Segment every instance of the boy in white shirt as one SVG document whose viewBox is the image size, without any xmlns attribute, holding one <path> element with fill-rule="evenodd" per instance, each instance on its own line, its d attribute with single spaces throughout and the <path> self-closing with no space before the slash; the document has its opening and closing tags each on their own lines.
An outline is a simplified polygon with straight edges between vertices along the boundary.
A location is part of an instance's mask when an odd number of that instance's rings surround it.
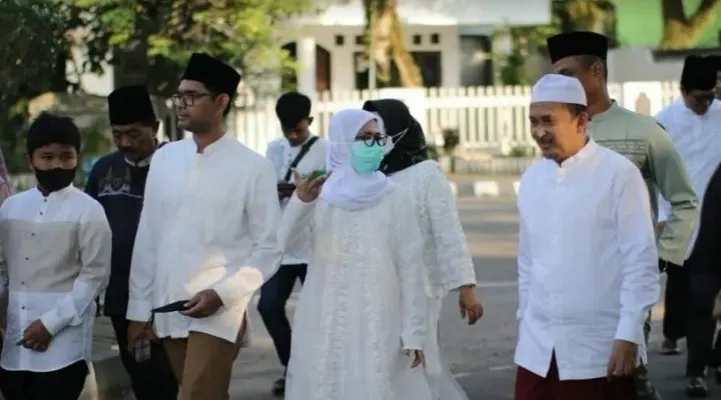
<svg viewBox="0 0 721 400">
<path fill-rule="evenodd" d="M 96 311 L 95 299 L 106 285 L 110 269 L 111 247 L 111 233 L 103 208 L 92 198 L 72 185 L 77 167 L 82 135 L 70 118 L 41 114 L 30 127 L 27 137 L 27 154 L 38 183 L 36 187 L 9 197 L 0 208 L 0 291 L 9 293 L 8 320 L 0 363 L 0 388 L 6 400 L 77 400 L 83 388 L 91 356 L 93 328 Z"/>
</svg>

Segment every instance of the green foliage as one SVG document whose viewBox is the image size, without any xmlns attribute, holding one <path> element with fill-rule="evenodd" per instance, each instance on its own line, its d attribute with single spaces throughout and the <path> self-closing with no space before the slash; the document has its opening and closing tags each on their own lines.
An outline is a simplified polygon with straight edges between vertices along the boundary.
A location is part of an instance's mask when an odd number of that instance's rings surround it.
<svg viewBox="0 0 721 400">
<path fill-rule="evenodd" d="M 532 83 L 532 78 L 527 76 L 525 72 L 525 62 L 529 53 L 534 52 L 547 53 L 546 40 L 550 37 L 563 32 L 580 31 L 595 31 L 611 37 L 611 47 L 616 47 L 618 44 L 615 33 L 616 27 L 615 8 L 612 1 L 604 0 L 552 0 L 551 5 L 551 23 L 543 26 L 517 27 L 510 27 L 506 33 L 510 34 L 512 46 L 510 54 L 502 56 L 500 61 L 503 66 L 501 70 L 501 82 L 506 85 L 526 85 Z"/>
<path fill-rule="evenodd" d="M 75 5 L 86 11 L 85 23 L 88 29 L 89 68 L 93 70 L 101 69 L 103 62 L 109 61 L 116 65 L 121 62 L 120 55 L 127 56 L 127 52 L 134 52 L 140 62 L 131 67 L 138 69 L 138 76 L 147 77 L 147 82 L 156 93 L 167 96 L 175 90 L 183 67 L 192 52 L 206 52 L 227 62 L 243 72 L 245 82 L 251 85 L 272 73 L 290 74 L 295 72 L 295 65 L 287 53 L 281 49 L 275 34 L 278 24 L 309 10 L 312 0 L 214 0 L 209 1 L 189 0 L 74 0 Z M 116 54 L 114 59 L 109 55 Z"/>
<path fill-rule="evenodd" d="M 532 157 L 536 155 L 536 148 L 532 146 L 524 145 L 517 145 L 512 147 L 509 153 L 504 157 L 515 158 L 519 158 Z"/>
<path fill-rule="evenodd" d="M 146 83 L 154 93 L 166 97 L 175 91 L 184 65 L 192 51 L 203 51 L 220 58 L 242 71 L 246 83 L 253 87 L 254 83 L 271 74 L 291 75 L 295 73 L 295 64 L 276 39 L 277 26 L 291 18 L 309 10 L 314 0 L 207 0 L 0 0 L 0 37 L 3 41 L 0 51 L 0 135 L 0 144 L 11 172 L 27 169 L 22 150 L 22 133 L 27 125 L 29 100 L 46 92 L 78 91 L 78 84 L 67 79 L 66 67 L 71 58 L 71 46 L 76 46 L 88 56 L 76 66 L 77 73 L 103 73 L 107 63 L 113 64 L 117 84 Z"/>
<path fill-rule="evenodd" d="M 24 157 L 23 142 L 20 134 L 26 125 L 28 100 L 50 90 L 68 90 L 65 61 L 69 50 L 68 40 L 65 34 L 66 28 L 76 22 L 75 16 L 65 4 L 52 0 L 1 0 L 0 5 L 0 34 L 3 44 L 0 48 L 0 123 L 0 145 L 4 154 L 9 172 L 27 168 Z"/>
<path fill-rule="evenodd" d="M 435 145 L 431 144 L 426 147 L 429 159 L 433 160 L 438 161 L 440 156 L 438 147 Z"/>
</svg>

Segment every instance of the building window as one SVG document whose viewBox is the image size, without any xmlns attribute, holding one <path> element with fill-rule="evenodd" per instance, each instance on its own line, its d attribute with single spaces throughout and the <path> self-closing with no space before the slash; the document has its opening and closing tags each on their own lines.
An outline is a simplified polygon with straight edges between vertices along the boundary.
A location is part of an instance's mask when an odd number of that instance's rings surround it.
<svg viewBox="0 0 721 400">
<path fill-rule="evenodd" d="M 409 52 L 421 70 L 424 87 L 442 87 L 442 80 L 441 52 Z M 369 88 L 369 61 L 366 53 L 360 52 L 356 52 L 354 56 L 355 86 L 357 90 L 364 90 Z M 390 82 L 377 82 L 376 88 L 391 87 L 400 87 L 400 79 L 399 72 L 395 64 L 391 64 L 391 77 Z"/>
<path fill-rule="evenodd" d="M 364 36 L 360 35 L 359 35 L 355 37 L 355 44 L 358 45 L 364 45 L 365 43 Z"/>
<path fill-rule="evenodd" d="M 342 35 L 335 35 L 335 45 L 338 46 L 343 46 L 344 44 L 344 36 Z"/>
<path fill-rule="evenodd" d="M 422 36 L 417 34 L 415 35 L 413 35 L 412 40 L 413 44 L 416 45 L 421 45 L 422 43 Z"/>
<path fill-rule="evenodd" d="M 439 44 L 440 40 L 440 35 L 436 33 L 434 33 L 430 35 L 430 40 L 431 44 L 435 44 L 433 45 Z"/>
</svg>

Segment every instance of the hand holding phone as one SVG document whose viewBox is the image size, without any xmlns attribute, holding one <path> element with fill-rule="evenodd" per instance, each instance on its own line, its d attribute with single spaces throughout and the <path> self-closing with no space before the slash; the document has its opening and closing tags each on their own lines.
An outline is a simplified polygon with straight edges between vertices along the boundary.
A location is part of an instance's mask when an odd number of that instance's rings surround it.
<svg viewBox="0 0 721 400">
<path fill-rule="evenodd" d="M 310 178 L 313 179 L 317 178 L 325 174 L 327 172 L 323 169 L 316 169 L 318 170 L 314 170 L 310 175 Z"/>
<path fill-rule="evenodd" d="M 277 186 L 277 188 L 278 194 L 280 199 L 288 198 L 288 197 L 292 196 L 293 193 L 295 189 L 295 185 L 291 183 L 283 182 L 279 182 Z"/>
</svg>

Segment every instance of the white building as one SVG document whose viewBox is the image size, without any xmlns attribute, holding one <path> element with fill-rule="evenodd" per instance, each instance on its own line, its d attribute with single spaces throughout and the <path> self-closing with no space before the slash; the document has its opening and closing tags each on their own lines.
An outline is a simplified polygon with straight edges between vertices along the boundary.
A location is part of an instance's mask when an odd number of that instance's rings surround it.
<svg viewBox="0 0 721 400">
<path fill-rule="evenodd" d="M 502 53 L 510 49 L 510 41 L 504 37 L 507 27 L 546 24 L 551 20 L 550 0 L 397 0 L 399 17 L 403 23 L 407 47 L 421 67 L 426 86 L 452 88 L 492 85 L 493 81 L 492 53 Z M 337 0 L 315 0 L 324 11 L 317 15 L 305 17 L 284 25 L 282 31 L 278 32 L 279 40 L 299 61 L 298 85 L 299 90 L 312 96 L 317 92 L 331 91 L 338 95 L 369 87 L 369 70 L 362 34 L 366 22 L 361 0 L 350 0 L 342 6 Z M 661 81 L 678 79 L 682 63 L 682 59 L 655 60 L 650 48 L 623 48 L 609 51 L 609 82 L 646 81 Z M 68 62 L 68 76 L 73 81 L 77 81 L 87 94 L 106 96 L 115 88 L 113 67 L 107 64 L 103 74 L 77 74 L 78 66 L 82 65 L 84 55 L 80 49 L 73 49 L 74 62 Z M 323 8 L 324 1 L 330 4 Z"/>
<path fill-rule="evenodd" d="M 493 78 L 490 60 L 492 48 L 503 50 L 504 44 L 500 42 L 492 43 L 492 35 L 504 31 L 507 26 L 543 25 L 550 22 L 550 0 L 514 0 L 512 5 L 506 0 L 398 0 L 398 14 L 404 25 L 407 47 L 421 67 L 425 85 L 431 87 L 457 87 L 487 85 L 492 83 Z M 301 91 L 310 92 L 312 88 L 320 92 L 326 91 L 339 92 L 368 88 L 368 64 L 362 37 L 366 20 L 361 0 L 353 0 L 344 5 L 330 5 L 319 15 L 300 19 L 295 27 L 279 33 L 287 49 L 296 57 L 301 65 L 298 84 Z"/>
</svg>

